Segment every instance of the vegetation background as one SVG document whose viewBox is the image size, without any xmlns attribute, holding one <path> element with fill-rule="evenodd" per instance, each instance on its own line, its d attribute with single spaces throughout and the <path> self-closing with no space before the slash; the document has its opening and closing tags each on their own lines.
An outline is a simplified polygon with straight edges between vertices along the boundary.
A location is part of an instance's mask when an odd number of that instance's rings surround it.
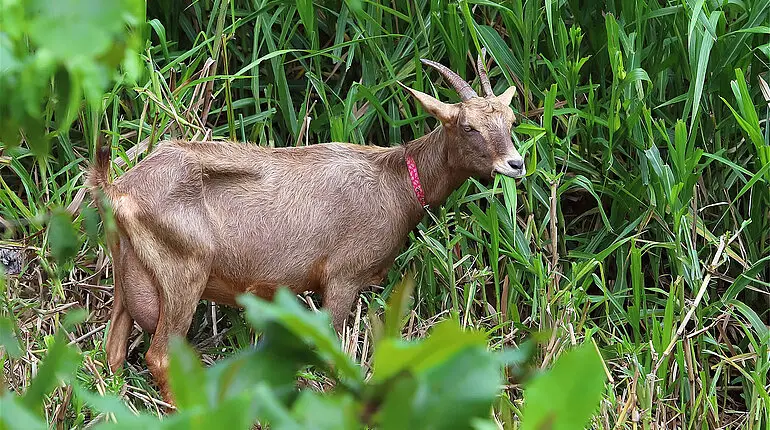
<svg viewBox="0 0 770 430">
<path fill-rule="evenodd" d="M 520 120 L 512 136 L 527 160 L 528 177 L 518 183 L 502 178 L 487 186 L 470 180 L 420 224 L 383 285 L 362 295 L 343 340 L 343 349 L 367 371 L 372 365 L 373 320 L 406 270 L 415 273 L 416 287 L 403 332 L 406 338 L 419 338 L 446 316 L 487 333 L 491 350 L 543 336 L 533 360 L 543 369 L 577 344 L 592 344 L 601 354 L 608 383 L 591 425 L 595 428 L 767 428 L 770 424 L 770 128 L 770 0 L 611 1 L 357 0 L 320 2 L 252 0 L 142 1 L 61 0 L 56 2 L 3 0 L 0 21 L 0 198 L 4 247 L 19 250 L 24 259 L 21 273 L 7 278 L 2 311 L 14 317 L 21 357 L 2 356 L 4 383 L 16 393 L 26 389 L 70 309 L 86 308 L 88 320 L 67 333 L 84 358 L 76 379 L 96 392 L 120 394 L 133 410 L 158 411 L 160 403 L 142 361 L 148 338 L 137 329 L 131 339 L 126 371 L 112 376 L 106 369 L 103 342 L 111 301 L 111 275 L 97 217 L 84 197 L 83 172 L 101 133 L 110 136 L 117 174 L 135 164 L 163 138 L 234 139 L 261 145 L 285 146 L 337 141 L 389 146 L 420 136 L 436 124 L 398 87 L 396 80 L 454 102 L 458 97 L 419 58 L 439 60 L 472 82 L 474 57 L 485 46 L 496 94 L 513 84 L 520 90 L 512 105 Z M 187 339 L 209 364 L 250 346 L 254 333 L 237 310 L 202 303 Z M 48 395 L 42 412 L 51 426 L 84 426 L 93 418 L 82 397 L 61 385 Z M 493 414 L 500 427 L 517 428 L 521 405 L 522 386 L 510 379 L 495 398 Z M 307 383 L 321 390 L 325 379 L 307 373 Z"/>
</svg>

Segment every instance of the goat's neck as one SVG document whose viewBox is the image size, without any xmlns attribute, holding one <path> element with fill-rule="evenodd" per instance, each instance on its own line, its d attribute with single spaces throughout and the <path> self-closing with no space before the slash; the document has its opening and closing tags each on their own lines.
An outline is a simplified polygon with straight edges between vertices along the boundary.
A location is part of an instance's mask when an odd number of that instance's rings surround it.
<svg viewBox="0 0 770 430">
<path fill-rule="evenodd" d="M 443 127 L 439 126 L 430 133 L 406 144 L 406 153 L 413 157 L 418 170 L 421 184 L 424 191 L 427 204 L 432 207 L 442 205 L 450 194 L 472 175 L 452 165 L 450 154 L 452 144 Z"/>
</svg>

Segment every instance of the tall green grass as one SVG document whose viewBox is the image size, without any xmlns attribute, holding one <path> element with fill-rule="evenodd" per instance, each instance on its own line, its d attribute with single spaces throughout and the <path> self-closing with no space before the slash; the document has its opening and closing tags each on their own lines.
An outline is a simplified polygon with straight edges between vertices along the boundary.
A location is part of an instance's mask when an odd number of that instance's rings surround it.
<svg viewBox="0 0 770 430">
<path fill-rule="evenodd" d="M 420 57 L 440 61 L 477 84 L 472 61 L 483 46 L 494 60 L 489 73 L 497 94 L 512 84 L 520 91 L 513 104 L 519 119 L 513 138 L 527 159 L 528 177 L 519 183 L 501 177 L 491 183 L 467 182 L 440 208 L 434 208 L 415 232 L 384 285 L 365 294 L 363 307 L 378 308 L 407 268 L 418 274 L 411 330 L 417 334 L 446 312 L 457 314 L 464 325 L 484 327 L 494 339 L 491 346 L 516 343 L 535 334 L 545 339 L 538 357 L 546 367 L 564 350 L 584 341 L 594 343 L 604 357 L 610 381 L 601 410 L 592 424 L 597 428 L 766 428 L 769 424 L 770 265 L 770 75 L 770 1 L 606 2 L 549 1 L 401 1 L 294 2 L 213 0 L 151 2 L 147 5 L 143 70 L 136 86 L 120 80 L 97 103 L 84 105 L 72 126 L 58 132 L 55 116 L 46 126 L 54 140 L 50 157 L 34 158 L 27 144 L 5 152 L 0 199 L 10 239 L 23 240 L 37 253 L 30 267 L 47 266 L 46 213 L 55 206 L 79 207 L 83 167 L 101 130 L 108 131 L 120 171 L 129 168 L 162 139 L 170 137 L 244 140 L 269 147 L 335 141 L 390 146 L 425 134 L 434 124 L 395 83 L 399 81 L 453 102 L 458 98 L 433 72 L 420 66 Z M 80 250 L 70 285 L 58 285 L 46 308 L 87 296 L 78 285 L 101 265 L 100 243 L 87 239 Z M 209 352 L 242 346 L 251 340 L 240 316 L 222 307 L 216 311 L 230 329 Z M 515 428 L 521 393 L 513 379 L 496 402 L 495 413 L 504 428 Z M 109 379 L 113 391 L 130 384 L 153 393 L 140 372 L 128 372 L 129 382 Z M 214 329 L 208 308 L 197 315 L 203 326 L 189 336 L 202 342 Z M 11 294 L 17 312 L 36 306 L 40 297 Z M 102 361 L 100 333 L 83 343 Z M 31 329 L 30 345 L 41 349 L 41 335 Z M 350 329 L 366 343 L 367 324 Z M 15 282 L 37 290 L 39 280 L 23 278 Z M 106 320 L 101 307 L 96 307 L 94 327 Z M 130 397 L 141 408 L 149 404 Z"/>
</svg>

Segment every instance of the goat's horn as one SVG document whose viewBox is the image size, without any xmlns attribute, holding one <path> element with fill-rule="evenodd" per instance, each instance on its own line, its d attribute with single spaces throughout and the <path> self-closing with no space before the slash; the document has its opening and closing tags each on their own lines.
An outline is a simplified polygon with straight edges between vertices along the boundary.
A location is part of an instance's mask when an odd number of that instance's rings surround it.
<svg viewBox="0 0 770 430">
<path fill-rule="evenodd" d="M 475 92 L 467 82 L 454 72 L 442 64 L 426 59 L 421 59 L 421 62 L 426 65 L 431 66 L 441 73 L 444 78 L 451 84 L 460 96 L 461 100 L 464 101 L 468 100 L 474 97 L 478 97 L 477 93 Z"/>
<path fill-rule="evenodd" d="M 482 48 L 480 55 L 478 56 L 477 65 L 478 73 L 481 83 L 482 87 L 485 97 L 493 97 L 494 95 L 487 73 L 485 69 L 484 59 L 486 52 L 486 48 Z"/>
</svg>

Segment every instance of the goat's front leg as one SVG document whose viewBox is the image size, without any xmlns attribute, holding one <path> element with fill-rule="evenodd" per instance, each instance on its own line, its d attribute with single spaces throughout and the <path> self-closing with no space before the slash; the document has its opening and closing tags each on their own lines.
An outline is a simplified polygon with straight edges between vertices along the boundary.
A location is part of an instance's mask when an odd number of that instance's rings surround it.
<svg viewBox="0 0 770 430">
<path fill-rule="evenodd" d="M 323 307 L 327 309 L 331 315 L 333 326 L 336 332 L 341 335 L 345 324 L 345 321 L 351 310 L 352 306 L 356 299 L 360 290 L 360 285 L 351 281 L 333 280 L 328 283 L 323 296 Z"/>
</svg>

